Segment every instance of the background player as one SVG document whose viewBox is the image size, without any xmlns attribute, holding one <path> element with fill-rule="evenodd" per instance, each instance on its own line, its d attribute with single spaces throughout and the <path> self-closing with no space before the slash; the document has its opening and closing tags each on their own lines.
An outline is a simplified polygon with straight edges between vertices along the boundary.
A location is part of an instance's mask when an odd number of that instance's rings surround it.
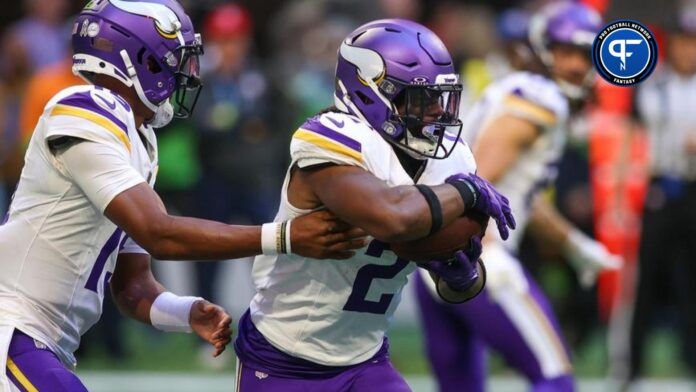
<svg viewBox="0 0 696 392">
<path fill-rule="evenodd" d="M 26 162 L 11 207 L 0 228 L 0 365 L 5 369 L 0 380 L 3 391 L 20 390 L 80 391 L 86 389 L 70 370 L 76 363 L 73 355 L 82 334 L 99 319 L 104 292 L 111 278 L 114 297 L 124 313 L 166 331 L 194 331 L 214 345 L 218 355 L 230 340 L 229 316 L 220 308 L 199 298 L 180 297 L 168 292 L 154 280 L 150 270 L 149 254 L 161 259 L 223 259 L 244 257 L 262 253 L 293 252 L 313 257 L 349 258 L 351 248 L 363 247 L 363 239 L 348 240 L 360 234 L 359 230 L 350 231 L 326 212 L 289 221 L 257 227 L 233 226 L 209 221 L 169 216 L 152 188 L 157 170 L 157 145 L 153 128 L 165 125 L 175 115 L 185 117 L 192 112 L 200 85 L 197 57 L 202 54 L 202 42 L 180 5 L 175 0 L 142 1 L 94 0 L 83 9 L 73 26 L 74 71 L 94 85 L 67 88 L 50 100 L 38 122 L 26 155 Z M 121 254 L 116 266 L 117 248 Z M 176 109 L 168 102 L 173 97 Z"/>
<path fill-rule="evenodd" d="M 578 3 L 556 3 L 545 7 L 531 20 L 529 35 L 531 44 L 540 64 L 530 64 L 530 68 L 546 70 L 542 73 L 516 72 L 488 87 L 481 99 L 464 119 L 465 139 L 471 142 L 478 165 L 478 174 L 494 183 L 508 197 L 520 228 L 532 223 L 550 246 L 562 246 L 570 262 L 578 269 L 581 281 L 592 284 L 599 269 L 619 267 L 621 261 L 607 252 L 605 248 L 573 227 L 546 201 L 536 194 L 554 180 L 557 162 L 563 150 L 569 114 L 575 114 L 587 100 L 593 78 L 590 50 L 595 34 L 601 26 L 601 18 L 595 11 Z M 529 381 L 533 391 L 569 391 L 574 389 L 570 360 L 549 301 L 515 256 L 523 231 L 517 230 L 505 244 L 489 229 L 482 256 L 488 271 L 487 286 L 479 297 L 466 304 L 451 307 L 432 295 L 425 278 L 418 279 L 417 292 L 426 336 L 426 349 L 441 391 L 482 391 L 485 384 L 485 347 L 489 346 L 502 354 L 508 364 L 523 374 Z"/>
<path fill-rule="evenodd" d="M 458 138 L 462 128 L 457 116 L 461 88 L 450 55 L 438 37 L 424 26 L 406 20 L 388 19 L 364 24 L 349 35 L 340 46 L 336 75 L 335 107 L 306 121 L 294 135 L 291 146 L 292 161 L 285 180 L 277 222 L 324 206 L 374 237 L 368 247 L 343 264 L 321 264 L 309 257 L 257 257 L 253 270 L 257 293 L 242 320 L 235 346 L 238 356 L 238 391 L 404 391 L 410 388 L 390 364 L 385 333 L 408 276 L 417 266 L 391 253 L 388 243 L 422 238 L 470 210 L 478 210 L 496 219 L 503 239 L 514 225 L 506 200 L 485 181 L 472 174 L 476 168 L 469 147 Z M 458 252 L 448 264 L 434 263 L 426 266 L 435 274 L 440 295 L 452 302 L 463 302 L 479 292 L 485 275 L 475 268 L 481 245 L 476 239 L 469 252 Z"/>
</svg>

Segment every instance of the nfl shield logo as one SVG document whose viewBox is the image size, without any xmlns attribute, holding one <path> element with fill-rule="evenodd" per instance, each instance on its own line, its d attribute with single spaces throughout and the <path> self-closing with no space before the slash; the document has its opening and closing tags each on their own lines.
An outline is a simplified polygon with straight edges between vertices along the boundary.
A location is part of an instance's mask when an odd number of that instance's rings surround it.
<svg viewBox="0 0 696 392">
<path fill-rule="evenodd" d="M 255 371 L 255 376 L 259 379 L 261 380 L 267 378 L 268 376 L 268 374 L 259 371 Z"/>
</svg>

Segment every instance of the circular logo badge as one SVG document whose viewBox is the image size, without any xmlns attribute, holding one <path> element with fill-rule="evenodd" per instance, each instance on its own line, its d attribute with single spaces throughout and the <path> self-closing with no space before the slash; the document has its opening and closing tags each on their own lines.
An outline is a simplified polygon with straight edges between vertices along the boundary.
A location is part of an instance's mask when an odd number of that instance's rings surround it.
<svg viewBox="0 0 696 392">
<path fill-rule="evenodd" d="M 651 31 L 639 22 L 628 20 L 617 20 L 606 25 L 597 35 L 593 44 L 592 56 L 594 64 L 599 74 L 606 80 L 614 85 L 629 86 L 638 84 L 647 78 L 653 71 L 657 62 L 657 44 Z"/>
</svg>

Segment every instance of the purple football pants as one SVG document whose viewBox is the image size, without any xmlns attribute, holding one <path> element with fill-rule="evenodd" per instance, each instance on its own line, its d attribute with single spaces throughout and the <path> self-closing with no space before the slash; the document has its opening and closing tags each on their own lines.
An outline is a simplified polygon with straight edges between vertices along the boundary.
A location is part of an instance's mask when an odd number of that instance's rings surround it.
<svg viewBox="0 0 696 392">
<path fill-rule="evenodd" d="M 274 376 L 248 367 L 238 360 L 236 387 L 235 392 L 364 392 L 376 391 L 381 392 L 410 392 L 411 390 L 403 378 L 392 365 L 390 361 L 379 361 L 375 360 L 356 366 L 329 378 L 309 379 L 287 378 Z"/>
<path fill-rule="evenodd" d="M 15 330 L 9 345 L 5 373 L 11 385 L 11 391 L 37 391 L 64 392 L 83 392 L 88 390 L 74 373 L 65 367 L 54 353 L 38 344 L 30 337 L 18 330 Z"/>
<path fill-rule="evenodd" d="M 437 299 L 426 285 L 421 274 L 416 274 L 416 288 L 425 336 L 424 344 L 441 392 L 467 391 L 472 392 L 484 391 L 487 371 L 486 360 L 486 348 L 490 347 L 502 355 L 508 365 L 520 372 L 531 384 L 530 390 L 536 392 L 569 392 L 575 389 L 567 350 L 563 342 L 558 325 L 548 300 L 529 274 L 525 272 L 528 288 L 527 292 L 507 293 L 494 301 L 488 288 L 469 302 L 458 305 L 447 304 Z M 501 306 L 502 301 L 508 301 Z"/>
</svg>

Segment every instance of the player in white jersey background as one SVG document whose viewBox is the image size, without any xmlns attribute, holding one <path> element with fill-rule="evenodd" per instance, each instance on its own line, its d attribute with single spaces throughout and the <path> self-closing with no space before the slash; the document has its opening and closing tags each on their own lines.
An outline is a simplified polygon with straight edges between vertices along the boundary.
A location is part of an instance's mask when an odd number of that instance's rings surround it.
<svg viewBox="0 0 696 392">
<path fill-rule="evenodd" d="M 583 107 L 594 79 L 589 49 L 601 24 L 600 15 L 581 3 L 562 3 L 549 4 L 530 20 L 529 39 L 539 64 L 530 64 L 537 72 L 517 71 L 487 87 L 478 103 L 464 117 L 464 139 L 471 144 L 478 166 L 478 174 L 494 183 L 499 190 L 508 197 L 519 227 L 505 244 L 489 227 L 482 256 L 488 271 L 487 286 L 481 295 L 468 303 L 455 306 L 443 303 L 433 292 L 426 277 L 418 280 L 417 291 L 425 333 L 426 349 L 441 391 L 482 391 L 485 387 L 487 346 L 499 352 L 507 363 L 528 379 L 532 391 L 570 391 L 574 389 L 570 359 L 549 301 L 526 269 L 517 259 L 518 245 L 525 226 L 533 224 L 548 246 L 562 247 L 567 258 L 577 268 L 580 281 L 591 285 L 600 269 L 620 267 L 620 259 L 608 253 L 605 248 L 570 225 L 539 193 L 553 181 L 566 136 L 571 108 Z"/>
<path fill-rule="evenodd" d="M 1 391 L 81 391 L 86 389 L 72 372 L 80 336 L 99 319 L 104 293 L 109 286 L 122 313 L 166 331 L 194 331 L 216 348 L 216 356 L 224 350 L 231 337 L 230 318 L 223 309 L 200 298 L 180 297 L 168 292 L 154 279 L 150 267 L 150 254 L 158 258 L 195 260 L 239 258 L 264 253 L 298 253 L 306 256 L 337 259 L 353 256 L 351 249 L 363 247 L 362 230 L 352 229 L 325 212 L 260 227 L 238 226 L 168 215 L 153 188 L 158 164 L 157 142 L 153 128 L 164 126 L 173 116 L 186 117 L 192 112 L 200 85 L 197 57 L 202 54 L 202 42 L 180 5 L 174 0 L 141 1 L 97 0 L 90 2 L 78 16 L 72 28 L 74 71 L 92 84 L 65 89 L 50 100 L 38 121 L 26 154 L 25 165 L 10 208 L 0 227 L 0 366 L 5 370 L 0 376 Z"/>
<path fill-rule="evenodd" d="M 247 312 L 241 319 L 235 347 L 238 356 L 237 391 L 406 391 L 410 388 L 390 363 L 385 333 L 409 275 L 418 265 L 395 256 L 388 243 L 424 237 L 468 211 L 479 211 L 495 219 L 502 238 L 515 226 L 506 199 L 475 174 L 476 165 L 467 144 L 460 139 L 461 124 L 457 116 L 461 88 L 449 52 L 435 34 L 423 26 L 407 20 L 387 19 L 364 24 L 349 35 L 340 46 L 336 74 L 335 107 L 307 120 L 295 133 L 290 147 L 292 161 L 284 181 L 277 222 L 324 207 L 375 237 L 367 247 L 345 263 L 322 263 L 310 257 L 284 256 L 257 256 L 252 274 L 257 291 Z M 420 265 L 434 274 L 440 296 L 451 302 L 464 302 L 479 292 L 485 276 L 477 266 L 481 239 L 475 238 L 469 250 L 458 252 L 447 264 L 437 261 Z"/>
</svg>

